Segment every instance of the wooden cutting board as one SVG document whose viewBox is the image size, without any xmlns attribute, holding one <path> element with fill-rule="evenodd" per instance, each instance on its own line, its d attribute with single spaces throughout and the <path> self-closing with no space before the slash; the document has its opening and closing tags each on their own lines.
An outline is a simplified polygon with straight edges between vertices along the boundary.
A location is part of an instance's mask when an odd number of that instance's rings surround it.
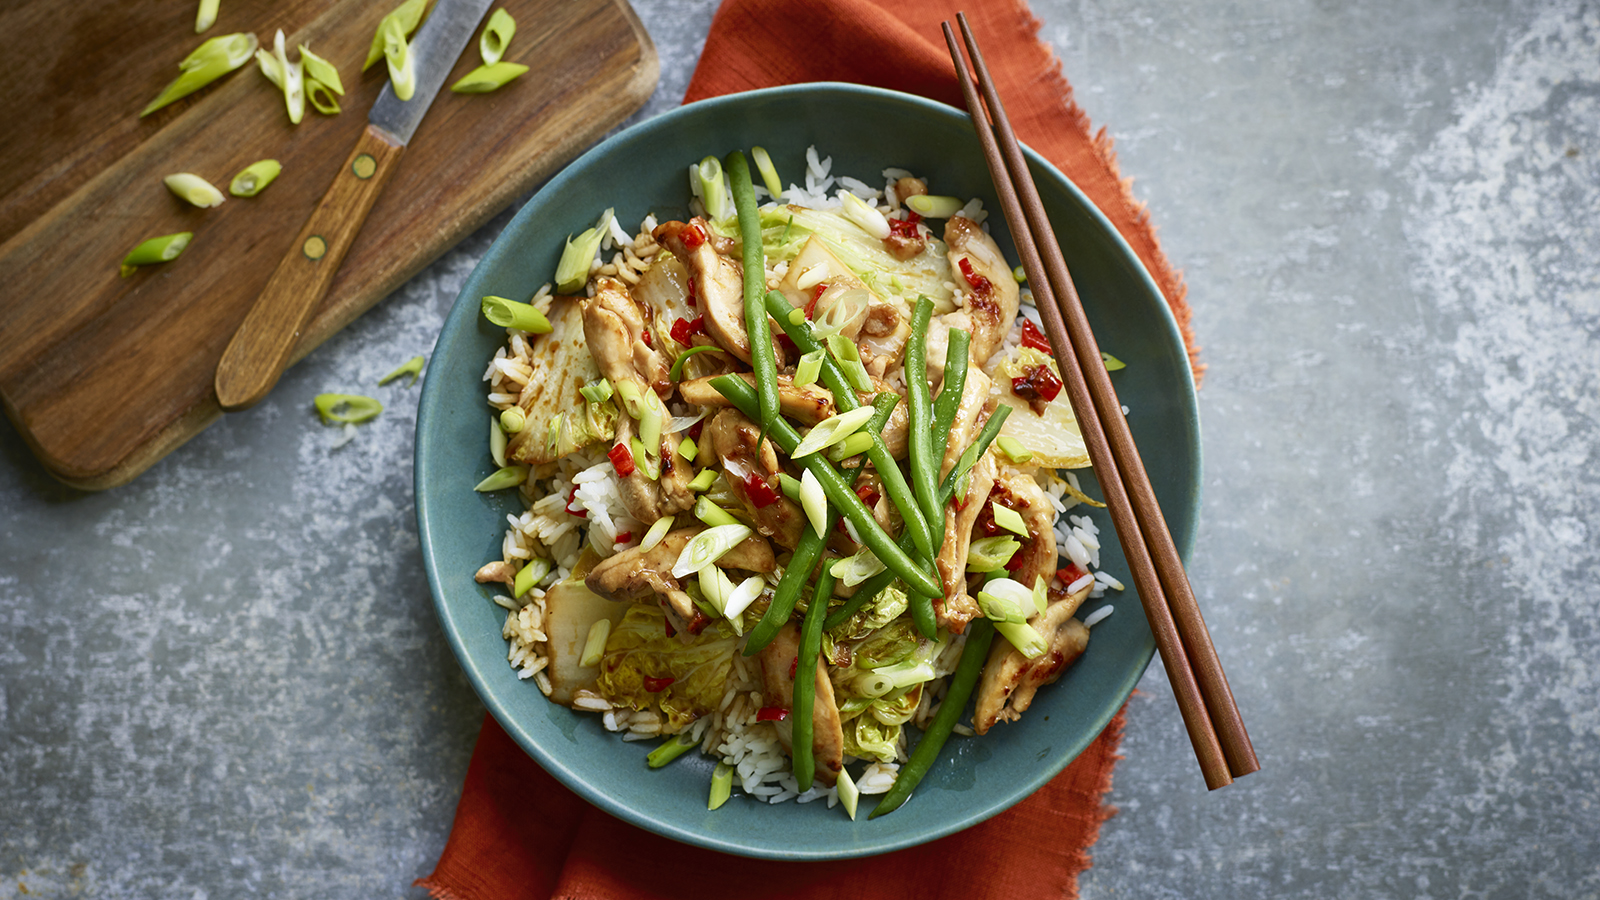
<svg viewBox="0 0 1600 900">
<path fill-rule="evenodd" d="M 376 24 L 399 0 L 223 0 L 217 23 L 203 35 L 194 35 L 195 0 L 67 4 L 53 0 L 14 0 L 0 8 L 0 109 L 6 124 L 0 135 L 0 396 L 7 414 L 47 469 L 66 484 L 95 491 L 127 482 L 220 416 L 212 381 L 222 350 L 355 142 L 387 76 L 382 65 L 360 72 Z M 522 77 L 492 94 L 440 92 L 293 354 L 297 361 L 636 110 L 655 87 L 659 68 L 653 44 L 625 0 L 497 0 L 518 22 L 505 59 L 531 67 Z M 322 116 L 309 108 L 299 126 L 288 121 L 282 96 L 252 64 L 141 120 L 137 114 L 178 73 L 177 62 L 207 37 L 252 30 L 268 48 L 280 27 L 292 52 L 302 42 L 338 67 L 346 91 L 340 115 Z M 161 180 L 167 174 L 192 171 L 223 189 L 238 170 L 267 157 L 283 164 L 280 178 L 256 198 L 232 198 L 214 209 L 194 209 L 171 195 Z M 191 230 L 195 239 L 179 259 L 119 278 L 119 260 L 146 237 Z M 447 86 L 480 64 L 476 33 L 446 82 Z"/>
</svg>

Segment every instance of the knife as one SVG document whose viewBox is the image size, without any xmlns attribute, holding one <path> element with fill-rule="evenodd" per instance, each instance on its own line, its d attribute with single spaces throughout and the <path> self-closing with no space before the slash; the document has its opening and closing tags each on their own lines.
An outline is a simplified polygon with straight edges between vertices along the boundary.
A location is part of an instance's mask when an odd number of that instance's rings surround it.
<svg viewBox="0 0 1600 900">
<path fill-rule="evenodd" d="M 324 296 L 377 197 L 397 167 L 401 153 L 493 0 L 440 0 L 411 45 L 415 68 L 415 92 L 409 101 L 400 101 L 386 83 L 352 152 L 231 339 L 218 364 L 214 384 L 219 406 L 228 413 L 249 408 L 266 396 L 287 365 L 300 333 Z"/>
</svg>

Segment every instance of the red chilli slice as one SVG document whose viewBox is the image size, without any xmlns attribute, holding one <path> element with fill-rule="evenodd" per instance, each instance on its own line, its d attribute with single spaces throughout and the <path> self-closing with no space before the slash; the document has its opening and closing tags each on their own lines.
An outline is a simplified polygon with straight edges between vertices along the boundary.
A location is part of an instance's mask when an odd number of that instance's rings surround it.
<svg viewBox="0 0 1600 900">
<path fill-rule="evenodd" d="M 967 257 L 962 257 L 959 262 L 959 268 L 975 295 L 981 298 L 986 298 L 993 292 L 993 285 L 987 278 L 976 273 Z"/>
<path fill-rule="evenodd" d="M 693 338 L 696 334 L 705 334 L 704 316 L 691 321 L 681 318 L 676 319 L 671 328 L 670 335 L 677 342 L 686 347 L 691 346 Z"/>
<path fill-rule="evenodd" d="M 766 479 L 752 473 L 745 477 L 744 482 L 746 493 L 752 504 L 759 510 L 778 502 L 782 494 Z"/>
<path fill-rule="evenodd" d="M 642 684 L 647 691 L 653 693 L 658 693 L 664 690 L 674 682 L 676 678 L 670 677 L 651 677 L 647 676 L 642 679 Z"/>
<path fill-rule="evenodd" d="M 690 223 L 681 230 L 679 237 L 686 248 L 693 249 L 698 247 L 705 243 L 707 237 L 704 231 L 696 224 Z"/>
<path fill-rule="evenodd" d="M 1036 349 L 1053 356 L 1053 350 L 1046 337 L 1033 325 L 1032 321 L 1025 319 L 1022 329 L 1020 342 L 1022 346 Z"/>
<path fill-rule="evenodd" d="M 631 542 L 633 538 L 632 531 L 627 531 L 617 535 L 614 541 L 614 545 L 624 545 Z"/>
<path fill-rule="evenodd" d="M 790 713 L 788 709 L 780 707 L 762 707 L 757 714 L 757 720 L 761 722 L 774 721 L 781 721 L 787 719 Z"/>
<path fill-rule="evenodd" d="M 625 477 L 633 473 L 636 468 L 634 457 L 629 447 L 623 444 L 616 444 L 607 454 L 619 476 Z M 569 506 L 572 499 L 569 495 Z M 578 516 L 578 513 L 571 513 Z"/>
</svg>

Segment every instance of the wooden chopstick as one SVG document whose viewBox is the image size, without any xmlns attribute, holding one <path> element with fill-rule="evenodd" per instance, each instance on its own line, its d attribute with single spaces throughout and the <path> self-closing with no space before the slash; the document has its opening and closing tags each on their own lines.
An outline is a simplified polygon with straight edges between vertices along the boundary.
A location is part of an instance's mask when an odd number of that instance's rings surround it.
<svg viewBox="0 0 1600 900">
<path fill-rule="evenodd" d="M 981 99 L 948 22 L 943 28 L 961 85 L 1052 348 L 1107 502 L 1108 507 L 1208 787 L 1216 789 L 1260 767 L 1133 439 L 1033 180 L 965 16 L 957 16 L 983 95 Z"/>
</svg>

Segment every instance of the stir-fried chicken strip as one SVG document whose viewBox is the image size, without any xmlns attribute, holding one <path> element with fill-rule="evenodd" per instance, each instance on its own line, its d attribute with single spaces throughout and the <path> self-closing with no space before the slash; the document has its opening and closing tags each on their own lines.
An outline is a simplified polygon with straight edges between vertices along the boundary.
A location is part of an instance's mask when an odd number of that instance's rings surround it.
<svg viewBox="0 0 1600 900">
<path fill-rule="evenodd" d="M 817 384 L 795 386 L 792 374 L 778 374 L 777 380 L 782 415 L 812 426 L 834 414 L 833 396 L 827 389 Z M 681 400 L 694 406 L 728 408 L 733 406 L 711 383 L 714 376 L 683 381 L 678 387 Z M 756 385 L 754 373 L 745 372 L 737 374 L 753 387 Z"/>
<path fill-rule="evenodd" d="M 1018 512 L 1022 517 L 1028 531 L 1011 563 L 1011 578 L 1029 587 L 1042 577 L 1047 584 L 1053 576 L 1058 556 L 1054 527 L 1055 509 L 1048 496 L 1030 474 L 1007 464 L 1000 464 L 989 500 Z"/>
<path fill-rule="evenodd" d="M 995 476 L 995 464 L 991 453 L 985 453 L 971 471 L 969 488 L 965 499 L 957 498 L 945 511 L 944 539 L 936 558 L 936 564 L 944 590 L 944 599 L 935 607 L 939 625 L 959 634 L 978 612 L 978 605 L 966 592 L 965 568 L 974 524 L 985 505 Z M 976 367 L 970 367 L 951 427 L 940 471 L 940 483 L 954 469 L 962 453 L 972 444 L 980 430 L 990 388 L 990 379 Z"/>
<path fill-rule="evenodd" d="M 620 281 L 603 276 L 595 280 L 595 296 L 581 302 L 586 345 L 602 374 L 614 384 L 629 382 L 637 386 L 642 395 L 660 385 L 670 389 L 668 370 L 661 356 L 647 344 L 645 313 Z M 630 515 L 649 526 L 663 515 L 677 514 L 693 505 L 694 497 L 687 485 L 693 474 L 673 453 L 682 435 L 662 435 L 662 447 L 655 448 L 661 456 L 661 477 L 653 481 L 640 466 L 621 480 L 620 492 Z M 613 443 L 628 446 L 637 433 L 637 423 L 624 412 L 618 417 Z"/>
<path fill-rule="evenodd" d="M 719 253 L 708 237 L 710 230 L 703 219 L 695 217 L 688 223 L 670 221 L 658 225 L 653 233 L 655 239 L 673 253 L 687 268 L 693 285 L 696 307 L 702 314 L 706 331 L 719 345 L 747 363 L 751 360 L 748 332 L 745 324 L 742 268 L 739 264 Z"/>
<path fill-rule="evenodd" d="M 1091 590 L 1087 586 L 1067 598 L 1051 602 L 1044 613 L 1036 615 L 1028 622 L 1043 638 L 1048 648 L 1037 659 L 1029 660 L 1007 641 L 997 640 L 992 645 L 978 688 L 973 724 L 975 732 L 982 735 L 999 721 L 1015 721 L 1029 708 L 1038 688 L 1054 682 L 1086 649 L 1090 632 L 1073 614 Z"/>
<path fill-rule="evenodd" d="M 596 563 L 585 578 L 587 588 L 597 594 L 617 602 L 656 603 L 665 597 L 667 607 L 685 621 L 692 622 L 702 617 L 671 571 L 688 542 L 704 529 L 693 527 L 671 531 L 654 547 L 647 551 L 635 546 Z M 725 569 L 741 569 L 757 573 L 772 572 L 776 564 L 771 545 L 762 537 L 752 536 L 731 549 L 716 562 Z"/>
<path fill-rule="evenodd" d="M 935 384 L 940 380 L 948 348 L 948 333 L 951 328 L 970 331 L 969 363 L 982 367 L 1003 342 L 1016 319 L 1019 305 L 1019 288 L 993 238 L 969 219 L 956 215 L 947 222 L 945 236 L 953 278 L 965 288 L 966 302 L 964 307 L 940 317 L 930 324 L 926 359 L 929 377 Z"/>
<path fill-rule="evenodd" d="M 804 510 L 777 490 L 778 461 L 772 440 L 760 441 L 760 428 L 736 410 L 726 409 L 717 412 L 705 429 L 715 456 L 721 461 L 730 489 L 750 516 L 756 530 L 774 540 L 778 545 L 791 550 L 797 545 L 806 522 Z"/>
<path fill-rule="evenodd" d="M 832 786 L 843 767 L 843 730 L 831 683 L 823 664 L 823 657 L 819 654 L 815 672 L 816 684 L 812 715 L 813 747 L 817 780 Z M 767 705 L 792 710 L 794 683 L 800 643 L 800 629 L 792 622 L 783 627 L 759 655 Z M 792 725 L 786 720 L 778 723 L 777 731 L 785 749 L 792 753 Z"/>
</svg>

